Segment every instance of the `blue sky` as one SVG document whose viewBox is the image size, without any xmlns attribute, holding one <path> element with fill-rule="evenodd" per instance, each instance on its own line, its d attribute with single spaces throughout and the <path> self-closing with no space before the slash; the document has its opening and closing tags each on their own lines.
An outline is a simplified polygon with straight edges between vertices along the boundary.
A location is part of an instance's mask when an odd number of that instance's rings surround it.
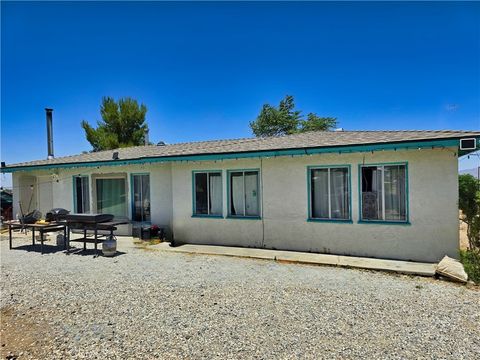
<svg viewBox="0 0 480 360">
<path fill-rule="evenodd" d="M 276 104 L 286 94 L 294 95 L 300 110 L 339 118 L 340 126 L 348 130 L 371 129 L 480 129 L 480 3 L 141 3 L 120 2 L 54 3 L 1 2 L 1 160 L 11 163 L 46 157 L 45 106 L 54 108 L 55 156 L 79 153 L 90 148 L 79 125 L 83 119 L 93 122 L 99 119 L 99 106 L 102 96 L 131 96 L 146 104 L 151 141 L 174 142 L 252 136 L 247 122 L 254 119 L 265 102 Z M 460 161 L 462 169 L 478 165 L 478 157 Z"/>
</svg>

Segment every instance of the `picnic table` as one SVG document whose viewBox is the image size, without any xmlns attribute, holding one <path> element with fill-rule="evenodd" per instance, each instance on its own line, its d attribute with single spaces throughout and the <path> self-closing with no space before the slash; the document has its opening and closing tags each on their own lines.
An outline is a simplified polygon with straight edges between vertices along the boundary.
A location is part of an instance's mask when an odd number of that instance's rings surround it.
<svg viewBox="0 0 480 360">
<path fill-rule="evenodd" d="M 18 229 L 30 229 L 32 232 L 32 245 L 35 246 L 35 231 L 38 231 L 40 235 L 41 251 L 42 255 L 44 253 L 43 248 L 44 238 L 44 234 L 50 232 L 63 232 L 65 240 L 67 237 L 66 222 L 61 222 L 37 223 L 28 224 L 22 223 L 16 219 L 11 221 L 7 221 L 4 223 L 8 226 L 9 232 L 9 249 L 13 248 L 12 234 L 13 230 Z M 64 248 L 65 250 L 68 242 L 64 241 Z"/>
</svg>

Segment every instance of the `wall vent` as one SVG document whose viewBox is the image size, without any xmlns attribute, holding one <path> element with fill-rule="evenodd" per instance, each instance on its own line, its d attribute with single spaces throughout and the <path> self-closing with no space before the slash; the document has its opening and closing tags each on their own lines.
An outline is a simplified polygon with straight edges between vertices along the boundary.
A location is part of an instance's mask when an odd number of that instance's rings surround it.
<svg viewBox="0 0 480 360">
<path fill-rule="evenodd" d="M 465 139 L 460 139 L 460 150 L 476 150 L 476 146 L 477 146 L 476 142 L 476 138 L 463 138 Z"/>
</svg>

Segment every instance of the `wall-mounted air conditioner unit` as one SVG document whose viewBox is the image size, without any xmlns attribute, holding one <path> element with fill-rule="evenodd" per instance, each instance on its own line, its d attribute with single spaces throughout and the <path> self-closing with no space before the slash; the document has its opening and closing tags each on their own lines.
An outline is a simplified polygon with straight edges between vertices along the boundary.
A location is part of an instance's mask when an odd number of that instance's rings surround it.
<svg viewBox="0 0 480 360">
<path fill-rule="evenodd" d="M 476 138 L 463 138 L 465 139 L 460 139 L 460 150 L 476 150 L 476 146 L 477 146 L 476 142 Z"/>
</svg>

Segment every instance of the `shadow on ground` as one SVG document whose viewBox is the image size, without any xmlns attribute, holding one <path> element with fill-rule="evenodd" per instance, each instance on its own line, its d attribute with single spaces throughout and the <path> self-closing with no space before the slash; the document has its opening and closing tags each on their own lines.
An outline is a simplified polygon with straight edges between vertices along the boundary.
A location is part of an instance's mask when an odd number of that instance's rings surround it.
<svg viewBox="0 0 480 360">
<path fill-rule="evenodd" d="M 94 249 L 87 249 L 85 250 L 82 248 L 71 247 L 68 253 L 62 248 L 64 247 L 60 247 L 53 245 L 48 245 L 44 244 L 43 249 L 43 254 L 63 253 L 67 255 L 95 256 L 96 253 Z M 33 245 L 31 244 L 29 245 L 23 245 L 11 248 L 11 251 L 15 251 L 19 250 L 24 251 L 41 253 L 41 245 L 37 244 Z M 121 251 L 117 251 L 113 257 L 118 257 L 127 253 Z M 98 256 L 103 256 L 101 248 L 98 251 Z"/>
</svg>

